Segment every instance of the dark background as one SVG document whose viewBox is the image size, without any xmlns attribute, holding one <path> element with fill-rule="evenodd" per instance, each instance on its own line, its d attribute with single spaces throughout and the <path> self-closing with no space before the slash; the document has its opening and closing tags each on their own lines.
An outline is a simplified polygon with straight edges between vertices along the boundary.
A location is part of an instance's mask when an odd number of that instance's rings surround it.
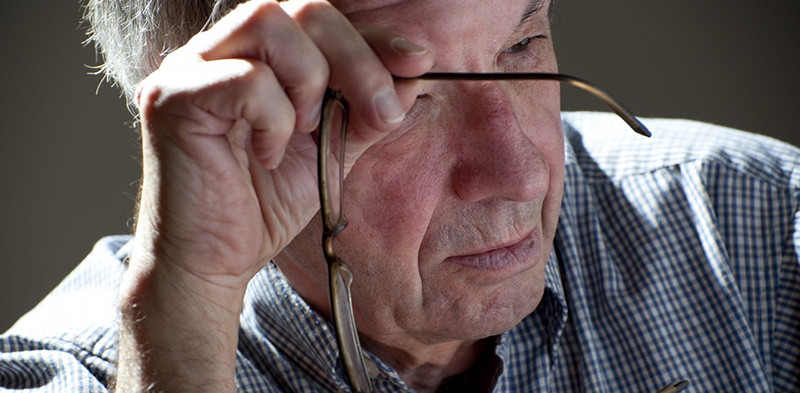
<svg viewBox="0 0 800 393">
<path fill-rule="evenodd" d="M 92 47 L 83 47 L 84 31 L 79 26 L 81 10 L 77 0 L 9 1 L 0 17 L 0 191 L 0 332 L 34 305 L 77 265 L 100 236 L 129 232 L 139 174 L 137 133 L 130 126 L 131 118 L 117 90 L 104 83 L 86 66 L 99 64 Z M 800 87 L 800 30 L 795 23 L 800 14 L 800 2 L 792 0 L 665 1 L 559 0 L 554 36 L 562 72 L 584 77 L 608 89 L 639 116 L 691 118 L 761 133 L 800 145 L 798 98 Z M 564 109 L 605 109 L 598 101 L 569 87 L 564 88 Z"/>
</svg>

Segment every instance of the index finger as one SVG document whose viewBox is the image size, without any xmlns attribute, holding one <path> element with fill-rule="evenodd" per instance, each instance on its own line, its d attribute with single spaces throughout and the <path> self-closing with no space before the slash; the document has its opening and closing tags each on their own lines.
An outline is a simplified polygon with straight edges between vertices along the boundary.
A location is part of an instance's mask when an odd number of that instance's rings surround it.
<svg viewBox="0 0 800 393">
<path fill-rule="evenodd" d="M 207 61 L 231 58 L 246 58 L 260 61 L 266 64 L 272 71 L 295 108 L 296 114 L 295 130 L 304 132 L 313 130 L 319 115 L 320 103 L 329 79 L 329 69 L 325 57 L 314 42 L 275 0 L 256 0 L 241 5 L 216 24 L 209 32 L 213 34 L 202 44 L 206 47 L 198 52 Z"/>
<path fill-rule="evenodd" d="M 416 71 L 420 74 L 425 72 L 432 65 L 431 53 L 423 51 L 419 56 L 401 56 L 393 58 L 379 56 L 371 45 L 353 25 L 337 10 L 327 2 L 319 1 L 307 1 L 301 7 L 293 6 L 289 12 L 314 42 L 326 58 L 330 68 L 330 87 L 343 93 L 350 106 L 350 120 L 356 132 L 367 143 L 374 142 L 388 131 L 396 129 L 402 121 L 406 111 L 412 105 L 416 95 L 410 94 L 408 88 L 402 91 L 407 94 L 398 95 L 391 72 L 392 69 L 403 69 L 412 74 Z M 387 33 L 381 45 L 391 46 L 392 38 Z"/>
</svg>

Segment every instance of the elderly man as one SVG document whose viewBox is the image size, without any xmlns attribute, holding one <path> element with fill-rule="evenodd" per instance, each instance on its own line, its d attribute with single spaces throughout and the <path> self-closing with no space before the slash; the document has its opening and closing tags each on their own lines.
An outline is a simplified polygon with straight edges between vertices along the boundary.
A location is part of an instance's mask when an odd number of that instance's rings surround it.
<svg viewBox="0 0 800 393">
<path fill-rule="evenodd" d="M 109 71 L 124 88 L 140 113 L 143 148 L 143 180 L 135 236 L 105 239 L 62 285 L 0 340 L 0 383 L 5 387 L 76 391 L 250 391 L 295 392 L 348 391 L 350 387 L 330 320 L 327 268 L 320 247 L 321 228 L 317 182 L 317 130 L 325 88 L 341 91 L 349 106 L 343 199 L 350 226 L 336 239 L 335 250 L 353 271 L 352 304 L 370 383 L 378 392 L 652 391 L 686 379 L 696 391 L 794 391 L 800 387 L 800 150 L 759 137 L 692 122 L 653 120 L 647 123 L 656 135 L 650 140 L 635 135 L 609 114 L 561 114 L 557 82 L 414 80 L 425 72 L 557 72 L 548 16 L 550 1 L 411 0 L 251 1 L 234 8 L 233 1 L 216 4 L 224 17 L 205 30 L 213 5 L 178 0 L 158 5 L 143 1 L 91 1 L 87 11 Z"/>
</svg>

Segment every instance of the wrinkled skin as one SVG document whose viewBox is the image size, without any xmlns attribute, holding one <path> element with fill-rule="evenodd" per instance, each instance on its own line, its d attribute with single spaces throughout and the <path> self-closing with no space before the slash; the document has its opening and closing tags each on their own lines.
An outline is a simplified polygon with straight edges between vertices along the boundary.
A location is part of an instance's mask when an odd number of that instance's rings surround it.
<svg viewBox="0 0 800 393">
<path fill-rule="evenodd" d="M 400 348 L 437 344 L 452 345 L 466 339 L 478 339 L 509 330 L 536 307 L 543 293 L 544 269 L 556 225 L 561 196 L 563 169 L 563 141 L 560 127 L 558 85 L 552 82 L 525 83 L 463 82 L 428 82 L 403 126 L 373 146 L 356 162 L 345 183 L 346 212 L 352 224 L 335 241 L 335 249 L 355 272 L 354 297 L 360 332 L 378 348 L 384 340 Z M 388 27 L 435 53 L 435 71 L 511 72 L 556 70 L 546 10 L 514 33 L 526 2 L 453 6 L 445 2 L 404 2 L 383 9 L 344 13 L 357 22 Z M 319 245 L 321 223 L 317 218 L 276 259 L 292 284 L 319 309 L 327 309 L 326 273 Z M 507 49 L 525 38 L 541 35 L 530 44 L 528 53 L 508 53 Z M 521 241 L 522 245 L 511 251 L 501 247 Z M 483 259 L 476 268 L 463 260 Z M 493 12 L 472 12 L 478 7 L 491 8 Z M 450 15 L 443 24 L 441 15 Z"/>
<path fill-rule="evenodd" d="M 406 381 L 421 391 L 435 390 L 441 380 L 469 369 L 484 349 L 480 339 L 509 330 L 537 306 L 544 290 L 544 269 L 556 227 L 563 183 L 563 143 L 559 114 L 559 88 L 554 82 L 394 82 L 391 75 L 414 76 L 429 71 L 512 72 L 557 70 L 545 3 L 540 11 L 519 24 L 530 1 L 332 1 L 291 1 L 281 4 L 260 0 L 245 4 L 165 59 L 160 69 L 144 81 L 139 90 L 144 162 L 143 190 L 133 256 L 121 293 L 122 328 L 119 391 L 150 385 L 173 391 L 231 391 L 238 317 L 246 284 L 272 258 L 303 298 L 324 315 L 328 314 L 325 264 L 321 254 L 316 181 L 316 145 L 310 133 L 319 118 L 318 105 L 326 86 L 341 90 L 351 106 L 345 185 L 346 212 L 352 224 L 336 239 L 335 248 L 355 273 L 353 294 L 359 330 L 366 346 L 396 367 Z M 201 385 L 191 379 L 199 372 L 207 376 Z"/>
</svg>

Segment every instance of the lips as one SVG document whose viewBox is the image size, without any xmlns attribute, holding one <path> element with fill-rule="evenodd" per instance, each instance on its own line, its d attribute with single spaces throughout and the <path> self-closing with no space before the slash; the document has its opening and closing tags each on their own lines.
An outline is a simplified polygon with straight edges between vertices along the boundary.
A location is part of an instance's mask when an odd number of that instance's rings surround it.
<svg viewBox="0 0 800 393">
<path fill-rule="evenodd" d="M 514 267 L 524 266 L 535 263 L 538 246 L 537 237 L 536 238 L 537 231 L 533 231 L 525 236 L 508 244 L 497 246 L 483 252 L 465 255 L 450 257 L 445 260 L 445 262 L 454 263 L 465 267 L 482 270 L 502 270 Z"/>
</svg>

